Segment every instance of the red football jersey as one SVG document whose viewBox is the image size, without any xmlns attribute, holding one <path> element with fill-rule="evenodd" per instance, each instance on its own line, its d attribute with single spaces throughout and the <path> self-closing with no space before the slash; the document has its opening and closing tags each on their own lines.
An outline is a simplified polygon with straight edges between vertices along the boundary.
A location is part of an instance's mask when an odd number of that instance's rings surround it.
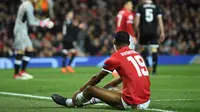
<svg viewBox="0 0 200 112">
<path fill-rule="evenodd" d="M 117 15 L 116 20 L 116 32 L 123 31 L 127 32 L 128 33 L 133 37 L 135 37 L 135 34 L 133 28 L 133 21 L 134 17 L 133 12 L 129 11 L 128 10 L 124 8 L 125 9 L 123 9 L 120 11 L 119 12 Z"/>
<path fill-rule="evenodd" d="M 123 47 L 123 48 L 114 53 L 111 57 L 106 60 L 102 69 L 107 72 L 112 73 L 113 70 L 116 70 L 121 78 L 122 80 L 123 86 L 122 97 L 127 104 L 141 104 L 147 102 L 150 98 L 150 85 L 149 74 L 144 61 L 140 54 L 133 50 L 128 47 Z"/>
</svg>

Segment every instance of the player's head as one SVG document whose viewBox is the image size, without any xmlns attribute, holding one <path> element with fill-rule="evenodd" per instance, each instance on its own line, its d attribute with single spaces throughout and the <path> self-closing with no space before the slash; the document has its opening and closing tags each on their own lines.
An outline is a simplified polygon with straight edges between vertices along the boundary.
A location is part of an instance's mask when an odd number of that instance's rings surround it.
<svg viewBox="0 0 200 112">
<path fill-rule="evenodd" d="M 134 10 L 133 9 L 133 4 L 131 0 L 126 0 L 124 6 L 124 8 L 128 9 L 130 11 Z"/>
<path fill-rule="evenodd" d="M 120 31 L 116 33 L 114 41 L 114 46 L 115 50 L 117 50 L 121 48 L 122 47 L 129 46 L 130 42 L 129 39 L 130 37 L 128 33 L 124 31 Z"/>
<path fill-rule="evenodd" d="M 152 2 L 152 0 L 142 0 L 143 3 L 150 2 Z"/>
<path fill-rule="evenodd" d="M 75 11 L 71 10 L 67 12 L 66 16 L 66 20 L 73 20 L 74 16 L 74 12 Z"/>
<path fill-rule="evenodd" d="M 21 2 L 24 2 L 28 0 L 26 0 L 21 0 Z"/>
</svg>

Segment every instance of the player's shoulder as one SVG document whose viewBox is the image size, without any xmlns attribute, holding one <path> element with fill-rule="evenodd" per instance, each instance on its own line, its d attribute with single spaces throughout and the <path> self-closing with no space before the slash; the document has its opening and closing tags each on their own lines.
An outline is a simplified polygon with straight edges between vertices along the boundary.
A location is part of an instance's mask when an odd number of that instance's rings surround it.
<svg viewBox="0 0 200 112">
<path fill-rule="evenodd" d="M 155 5 L 157 9 L 162 9 L 160 5 L 156 4 Z"/>
<path fill-rule="evenodd" d="M 117 13 L 122 14 L 126 13 L 125 12 L 125 11 L 126 10 L 122 9 Z"/>
<path fill-rule="evenodd" d="M 120 55 L 119 51 L 118 51 L 114 53 L 110 56 L 110 60 L 115 61 L 119 61 L 119 53 Z"/>
<path fill-rule="evenodd" d="M 138 5 L 136 9 L 136 12 L 140 12 L 144 10 L 145 10 L 144 5 L 144 3 L 143 3 L 139 5 Z"/>
<path fill-rule="evenodd" d="M 143 8 L 145 4 L 146 3 L 143 3 L 139 5 L 138 8 Z"/>
<path fill-rule="evenodd" d="M 114 54 L 110 56 L 105 62 L 105 64 L 110 65 L 119 65 L 120 63 L 120 62 L 116 54 Z"/>
<path fill-rule="evenodd" d="M 112 60 L 116 60 L 117 62 L 118 54 L 120 53 L 116 52 L 114 53 L 110 56 L 111 61 Z"/>
</svg>

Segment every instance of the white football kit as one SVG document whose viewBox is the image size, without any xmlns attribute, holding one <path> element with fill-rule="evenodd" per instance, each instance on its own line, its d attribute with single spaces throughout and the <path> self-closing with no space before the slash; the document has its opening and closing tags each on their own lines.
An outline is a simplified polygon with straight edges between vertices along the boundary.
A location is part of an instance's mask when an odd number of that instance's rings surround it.
<svg viewBox="0 0 200 112">
<path fill-rule="evenodd" d="M 29 1 L 24 1 L 20 6 L 17 13 L 17 16 L 14 29 L 14 34 L 15 38 L 14 45 L 15 49 L 20 50 L 25 50 L 26 47 L 32 47 L 32 43 L 29 37 L 28 32 L 28 26 L 29 24 L 33 26 L 40 26 L 40 20 L 36 18 L 35 19 L 34 13 L 34 9 L 33 4 Z"/>
</svg>

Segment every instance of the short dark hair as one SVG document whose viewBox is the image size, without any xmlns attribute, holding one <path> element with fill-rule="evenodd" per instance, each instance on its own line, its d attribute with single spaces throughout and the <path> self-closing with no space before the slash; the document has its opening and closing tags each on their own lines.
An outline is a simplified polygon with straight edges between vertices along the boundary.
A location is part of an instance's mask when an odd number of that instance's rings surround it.
<svg viewBox="0 0 200 112">
<path fill-rule="evenodd" d="M 119 44 L 117 45 L 122 44 L 129 44 L 130 43 L 129 39 L 130 37 L 128 33 L 124 31 L 121 31 L 117 32 L 115 36 L 115 40 L 116 44 Z"/>
<path fill-rule="evenodd" d="M 124 5 L 128 3 L 128 2 L 132 2 L 132 0 L 124 0 Z"/>
</svg>

